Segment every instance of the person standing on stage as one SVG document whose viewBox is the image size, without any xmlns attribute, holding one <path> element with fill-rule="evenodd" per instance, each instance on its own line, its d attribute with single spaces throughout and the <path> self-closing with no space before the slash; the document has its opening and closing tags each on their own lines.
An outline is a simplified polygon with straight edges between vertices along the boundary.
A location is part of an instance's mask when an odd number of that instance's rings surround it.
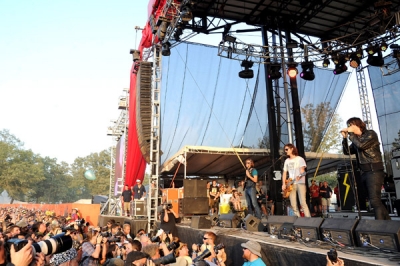
<svg viewBox="0 0 400 266">
<path fill-rule="evenodd" d="M 124 189 L 123 193 L 122 191 L 121 199 L 123 207 L 123 212 L 125 212 L 125 215 L 129 217 L 130 208 L 131 208 L 130 204 L 132 199 L 132 192 L 127 184 L 125 184 Z"/>
<path fill-rule="evenodd" d="M 323 216 L 326 217 L 327 217 L 327 213 L 329 212 L 330 201 L 331 203 L 330 199 L 332 195 L 332 190 L 328 185 L 327 181 L 325 181 L 324 180 L 323 185 L 320 189 L 320 191 L 322 207 Z"/>
<path fill-rule="evenodd" d="M 136 184 L 133 188 L 134 198 L 136 200 L 140 200 L 144 198 L 146 194 L 146 190 L 144 186 L 142 185 L 140 180 L 138 179 L 136 180 Z"/>
<path fill-rule="evenodd" d="M 300 218 L 300 213 L 298 209 L 297 202 L 297 195 L 298 195 L 301 207 L 302 207 L 305 217 L 311 217 L 309 209 L 307 205 L 306 198 L 307 188 L 305 182 L 306 166 L 306 162 L 302 157 L 298 155 L 298 150 L 294 145 L 289 143 L 284 146 L 284 149 L 288 158 L 285 160 L 282 178 L 282 188 L 283 192 L 286 188 L 286 183 L 288 173 L 290 178 L 292 178 L 293 182 L 293 188 L 289 195 L 290 203 L 293 211 L 296 216 Z"/>
<path fill-rule="evenodd" d="M 347 120 L 347 128 L 342 129 L 341 132 L 343 139 L 342 144 L 343 148 L 343 152 L 345 155 L 356 154 L 358 166 L 362 173 L 361 176 L 361 180 L 368 192 L 368 197 L 374 210 L 376 220 L 391 220 L 387 210 L 381 200 L 381 187 L 384 181 L 384 168 L 382 160 L 382 155 L 380 149 L 380 144 L 376 132 L 372 130 L 368 130 L 365 123 L 359 118 L 354 117 Z M 347 137 L 352 142 L 349 146 Z"/>
<path fill-rule="evenodd" d="M 320 212 L 319 205 L 320 207 L 320 202 L 319 187 L 316 183 L 316 182 L 313 178 L 312 183 L 312 184 L 310 187 L 311 204 L 312 204 L 314 211 L 315 214 L 317 214 Z"/>
<path fill-rule="evenodd" d="M 258 181 L 258 173 L 256 169 L 254 167 L 254 161 L 251 159 L 247 159 L 245 164 L 246 168 L 245 190 L 246 199 L 249 212 L 252 207 L 253 212 L 254 210 L 255 212 L 255 216 L 260 219 L 261 219 L 261 210 L 258 204 L 257 197 L 256 184 Z"/>
</svg>

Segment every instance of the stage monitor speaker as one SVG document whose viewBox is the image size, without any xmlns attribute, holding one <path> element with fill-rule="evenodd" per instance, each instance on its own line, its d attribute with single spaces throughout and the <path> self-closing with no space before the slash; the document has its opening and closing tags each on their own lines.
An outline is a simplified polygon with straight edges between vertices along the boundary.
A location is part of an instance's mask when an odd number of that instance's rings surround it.
<svg viewBox="0 0 400 266">
<path fill-rule="evenodd" d="M 390 220 L 360 220 L 355 230 L 358 243 L 360 247 L 380 248 L 381 249 L 393 251 L 400 251 L 399 239 L 400 237 L 400 221 Z"/>
<path fill-rule="evenodd" d="M 193 179 L 184 179 L 183 183 L 184 189 L 184 197 L 186 198 L 203 197 L 207 197 L 207 180 Z"/>
<path fill-rule="evenodd" d="M 214 213 L 210 218 L 211 224 L 213 226 L 217 225 L 219 220 L 218 214 Z"/>
<path fill-rule="evenodd" d="M 330 219 L 325 219 L 320 228 L 321 236 L 321 240 L 331 241 L 338 242 L 347 246 L 355 246 L 355 228 L 359 220 L 343 218 L 328 218 Z"/>
<path fill-rule="evenodd" d="M 273 216 L 269 216 L 267 222 L 268 233 L 272 235 L 279 235 L 279 231 L 281 227 L 284 223 L 293 225 L 297 218 L 296 216 L 281 216 L 275 215 Z"/>
<path fill-rule="evenodd" d="M 179 211 L 181 215 L 194 214 L 208 214 L 209 210 L 209 199 L 206 197 L 200 197 L 186 198 L 186 197 L 182 199 L 179 199 Z"/>
<path fill-rule="evenodd" d="M 363 187 L 361 180 L 360 172 L 354 164 L 352 168 L 351 163 L 345 162 L 347 163 L 342 163 L 338 164 L 337 176 L 339 187 L 339 193 L 340 197 L 341 209 L 342 210 L 352 211 L 353 206 L 355 206 L 355 199 L 353 191 L 354 185 L 354 178 L 357 184 L 358 198 L 361 211 L 362 210 L 366 210 L 366 200 L 367 196 L 366 191 Z M 354 175 L 352 174 L 354 169 Z"/>
<path fill-rule="evenodd" d="M 193 216 L 191 220 L 191 228 L 198 229 L 210 229 L 211 227 L 211 220 L 210 220 L 203 216 Z"/>
<path fill-rule="evenodd" d="M 293 225 L 294 228 L 298 237 L 300 237 L 303 239 L 316 241 L 320 239 L 320 227 L 324 219 L 319 217 L 312 218 L 310 217 L 301 217 L 297 218 Z"/>
<path fill-rule="evenodd" d="M 235 213 L 229 213 L 227 214 L 223 214 L 219 216 L 219 226 L 227 228 L 238 228 L 240 225 L 241 224 L 241 220 L 240 216 Z"/>
<path fill-rule="evenodd" d="M 259 225 L 261 222 L 262 221 L 258 218 L 250 214 L 248 214 L 244 219 L 247 231 L 259 231 Z"/>
</svg>

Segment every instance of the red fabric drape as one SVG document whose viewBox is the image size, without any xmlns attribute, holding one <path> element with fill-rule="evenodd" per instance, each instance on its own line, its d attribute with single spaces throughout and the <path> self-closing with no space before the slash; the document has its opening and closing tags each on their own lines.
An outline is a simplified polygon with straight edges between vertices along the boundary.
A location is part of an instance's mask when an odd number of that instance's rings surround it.
<svg viewBox="0 0 400 266">
<path fill-rule="evenodd" d="M 137 99 L 136 97 L 137 93 L 136 86 L 137 77 L 135 69 L 135 63 L 133 63 L 130 74 L 130 82 L 129 117 L 129 124 L 128 139 L 126 163 L 126 169 L 125 184 L 131 186 L 136 183 L 136 178 L 143 181 L 146 167 L 146 162 L 139 145 L 138 136 L 136 128 L 136 103 Z M 144 29 L 142 32 L 142 37 L 138 48 L 142 59 L 143 49 L 151 47 L 153 34 L 149 21 L 147 21 Z M 154 14 L 155 20 L 156 22 L 167 0 L 150 0 L 148 6 L 148 17 L 150 18 L 151 14 Z"/>
</svg>

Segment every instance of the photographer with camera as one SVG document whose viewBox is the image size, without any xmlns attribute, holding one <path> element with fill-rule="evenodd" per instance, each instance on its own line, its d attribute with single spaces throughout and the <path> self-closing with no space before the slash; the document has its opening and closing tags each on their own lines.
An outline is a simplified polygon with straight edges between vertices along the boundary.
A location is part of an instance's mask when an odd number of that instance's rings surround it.
<svg viewBox="0 0 400 266">
<path fill-rule="evenodd" d="M 170 203 L 164 203 L 162 206 L 163 208 L 161 212 L 161 223 L 160 228 L 164 230 L 164 232 L 169 232 L 170 235 L 169 238 L 172 239 L 172 237 L 176 237 L 178 236 L 177 231 L 175 220 L 175 219 L 180 217 L 174 212 L 172 208 L 172 204 Z"/>
<path fill-rule="evenodd" d="M 103 241 L 103 238 L 100 233 L 100 229 L 98 227 L 97 229 L 93 229 L 89 230 L 87 234 L 87 238 L 82 245 L 82 258 L 80 262 L 80 265 L 85 266 L 90 266 L 99 265 L 100 263 L 104 263 L 107 249 L 106 241 Z M 103 253 L 102 250 L 102 244 L 103 246 Z"/>
<path fill-rule="evenodd" d="M 176 261 L 175 263 L 170 264 L 170 266 L 187 266 L 192 265 L 192 260 L 190 256 L 189 255 L 189 250 L 186 243 L 179 242 L 179 247 L 175 249 L 175 253 Z"/>
<path fill-rule="evenodd" d="M 204 235 L 203 239 L 203 243 L 200 248 L 199 246 L 195 244 L 192 245 L 193 253 L 193 257 L 196 257 L 198 252 L 200 253 L 205 251 L 206 249 L 210 251 L 211 255 L 204 259 L 205 260 L 214 264 L 222 266 L 225 266 L 225 264 L 227 257 L 224 247 L 222 243 L 218 245 L 215 244 L 216 236 L 216 234 L 212 232 L 206 232 Z"/>
</svg>

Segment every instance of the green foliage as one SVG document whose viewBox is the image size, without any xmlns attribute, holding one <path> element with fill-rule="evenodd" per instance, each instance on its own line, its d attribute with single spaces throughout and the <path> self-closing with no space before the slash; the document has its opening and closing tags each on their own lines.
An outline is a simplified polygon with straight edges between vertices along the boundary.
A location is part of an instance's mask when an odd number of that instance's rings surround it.
<svg viewBox="0 0 400 266">
<path fill-rule="evenodd" d="M 337 184 L 337 172 L 330 172 L 332 173 L 327 173 L 322 175 L 316 176 L 315 181 L 316 179 L 316 181 L 318 185 L 320 181 L 321 182 L 327 181 L 329 186 L 333 189 Z M 310 187 L 311 183 L 312 178 L 308 178 L 309 184 Z"/>
<path fill-rule="evenodd" d="M 306 151 L 318 152 L 339 151 L 341 146 L 341 142 L 340 127 L 342 120 L 332 109 L 329 102 L 319 104 L 314 108 L 313 104 L 308 104 L 302 109 L 303 119 L 302 121 L 303 123 L 304 143 Z"/>
<path fill-rule="evenodd" d="M 22 142 L 13 135 L 7 130 L 0 131 L 0 186 L 2 190 L 6 190 L 12 199 L 11 201 L 15 200 L 35 202 L 73 202 L 85 198 L 90 198 L 94 195 L 108 195 L 110 187 L 110 151 L 104 150 L 98 153 L 93 153 L 83 158 L 79 157 L 75 159 L 74 163 L 70 165 L 64 162 L 59 163 L 56 158 L 42 157 L 34 153 L 30 150 L 25 150 Z M 89 169 L 93 170 L 96 175 L 96 180 L 91 181 L 84 178 L 84 172 Z"/>
</svg>

